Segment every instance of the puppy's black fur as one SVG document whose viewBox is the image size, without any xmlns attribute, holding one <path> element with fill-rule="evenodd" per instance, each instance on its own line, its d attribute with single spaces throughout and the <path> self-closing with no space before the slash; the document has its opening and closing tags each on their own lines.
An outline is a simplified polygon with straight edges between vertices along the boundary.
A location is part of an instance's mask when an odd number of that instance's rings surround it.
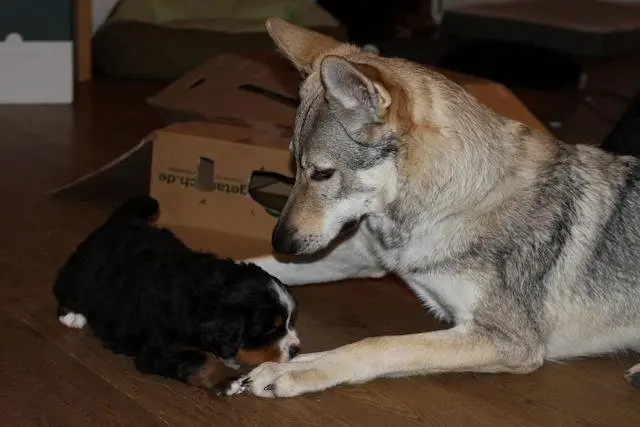
<svg viewBox="0 0 640 427">
<path fill-rule="evenodd" d="M 82 314 L 95 335 L 111 350 L 134 358 L 138 371 L 190 382 L 194 375 L 201 375 L 209 358 L 204 352 L 209 352 L 228 362 L 242 362 L 237 355 L 243 351 L 250 351 L 256 364 L 269 360 L 282 360 L 280 341 L 293 326 L 295 319 L 295 306 L 283 304 L 280 292 L 285 291 L 295 301 L 285 286 L 257 266 L 218 258 L 209 253 L 192 251 L 168 229 L 156 227 L 151 224 L 158 213 L 159 205 L 152 197 L 140 196 L 129 200 L 116 209 L 106 222 L 81 243 L 60 270 L 53 286 L 53 292 L 59 304 L 58 317 L 64 316 L 70 312 Z M 298 347 L 284 348 L 287 358 L 297 353 Z"/>
</svg>

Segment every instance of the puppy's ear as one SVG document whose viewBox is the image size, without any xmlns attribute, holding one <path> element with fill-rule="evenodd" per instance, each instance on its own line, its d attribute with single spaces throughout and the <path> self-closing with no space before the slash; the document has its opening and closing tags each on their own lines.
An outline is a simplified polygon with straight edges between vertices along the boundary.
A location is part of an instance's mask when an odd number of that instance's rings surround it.
<svg viewBox="0 0 640 427">
<path fill-rule="evenodd" d="M 200 326 L 200 339 L 204 347 L 210 350 L 222 359 L 233 359 L 243 344 L 242 340 L 244 329 L 244 317 L 239 313 L 225 313 L 225 314 L 203 323 Z"/>
</svg>

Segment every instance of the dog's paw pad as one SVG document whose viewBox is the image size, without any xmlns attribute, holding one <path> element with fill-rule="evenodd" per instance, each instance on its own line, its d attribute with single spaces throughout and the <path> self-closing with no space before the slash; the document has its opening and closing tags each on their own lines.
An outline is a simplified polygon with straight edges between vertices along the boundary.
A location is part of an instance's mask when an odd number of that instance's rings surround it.
<svg viewBox="0 0 640 427">
<path fill-rule="evenodd" d="M 628 370 L 626 371 L 624 376 L 628 383 L 630 384 L 634 387 L 640 389 L 640 364 L 636 364 Z"/>
<path fill-rule="evenodd" d="M 70 328 L 79 329 L 83 328 L 87 322 L 85 316 L 81 314 L 72 312 L 68 312 L 58 318 L 61 323 L 66 326 Z"/>
</svg>

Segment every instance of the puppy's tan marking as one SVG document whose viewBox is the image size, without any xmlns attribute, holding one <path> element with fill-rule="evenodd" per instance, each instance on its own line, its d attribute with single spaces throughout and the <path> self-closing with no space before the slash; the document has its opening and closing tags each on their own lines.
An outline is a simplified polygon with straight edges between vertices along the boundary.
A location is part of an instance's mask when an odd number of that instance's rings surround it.
<svg viewBox="0 0 640 427">
<path fill-rule="evenodd" d="M 276 362 L 283 361 L 283 356 L 282 351 L 277 343 L 272 345 L 258 349 L 241 349 L 235 357 L 235 362 L 242 366 L 256 366 L 262 363 L 271 361 Z"/>
</svg>

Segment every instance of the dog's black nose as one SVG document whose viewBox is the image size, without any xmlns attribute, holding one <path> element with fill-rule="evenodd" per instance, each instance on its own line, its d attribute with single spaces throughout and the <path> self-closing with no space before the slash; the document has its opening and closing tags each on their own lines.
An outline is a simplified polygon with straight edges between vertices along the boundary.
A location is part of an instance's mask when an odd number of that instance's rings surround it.
<svg viewBox="0 0 640 427">
<path fill-rule="evenodd" d="M 293 237 L 297 232 L 297 230 L 285 226 L 281 226 L 277 225 L 272 234 L 272 246 L 276 252 L 283 254 L 294 254 L 298 251 L 299 245 Z"/>
<path fill-rule="evenodd" d="M 289 358 L 292 359 L 296 357 L 300 352 L 301 350 L 300 346 L 294 345 L 289 348 Z"/>
</svg>

